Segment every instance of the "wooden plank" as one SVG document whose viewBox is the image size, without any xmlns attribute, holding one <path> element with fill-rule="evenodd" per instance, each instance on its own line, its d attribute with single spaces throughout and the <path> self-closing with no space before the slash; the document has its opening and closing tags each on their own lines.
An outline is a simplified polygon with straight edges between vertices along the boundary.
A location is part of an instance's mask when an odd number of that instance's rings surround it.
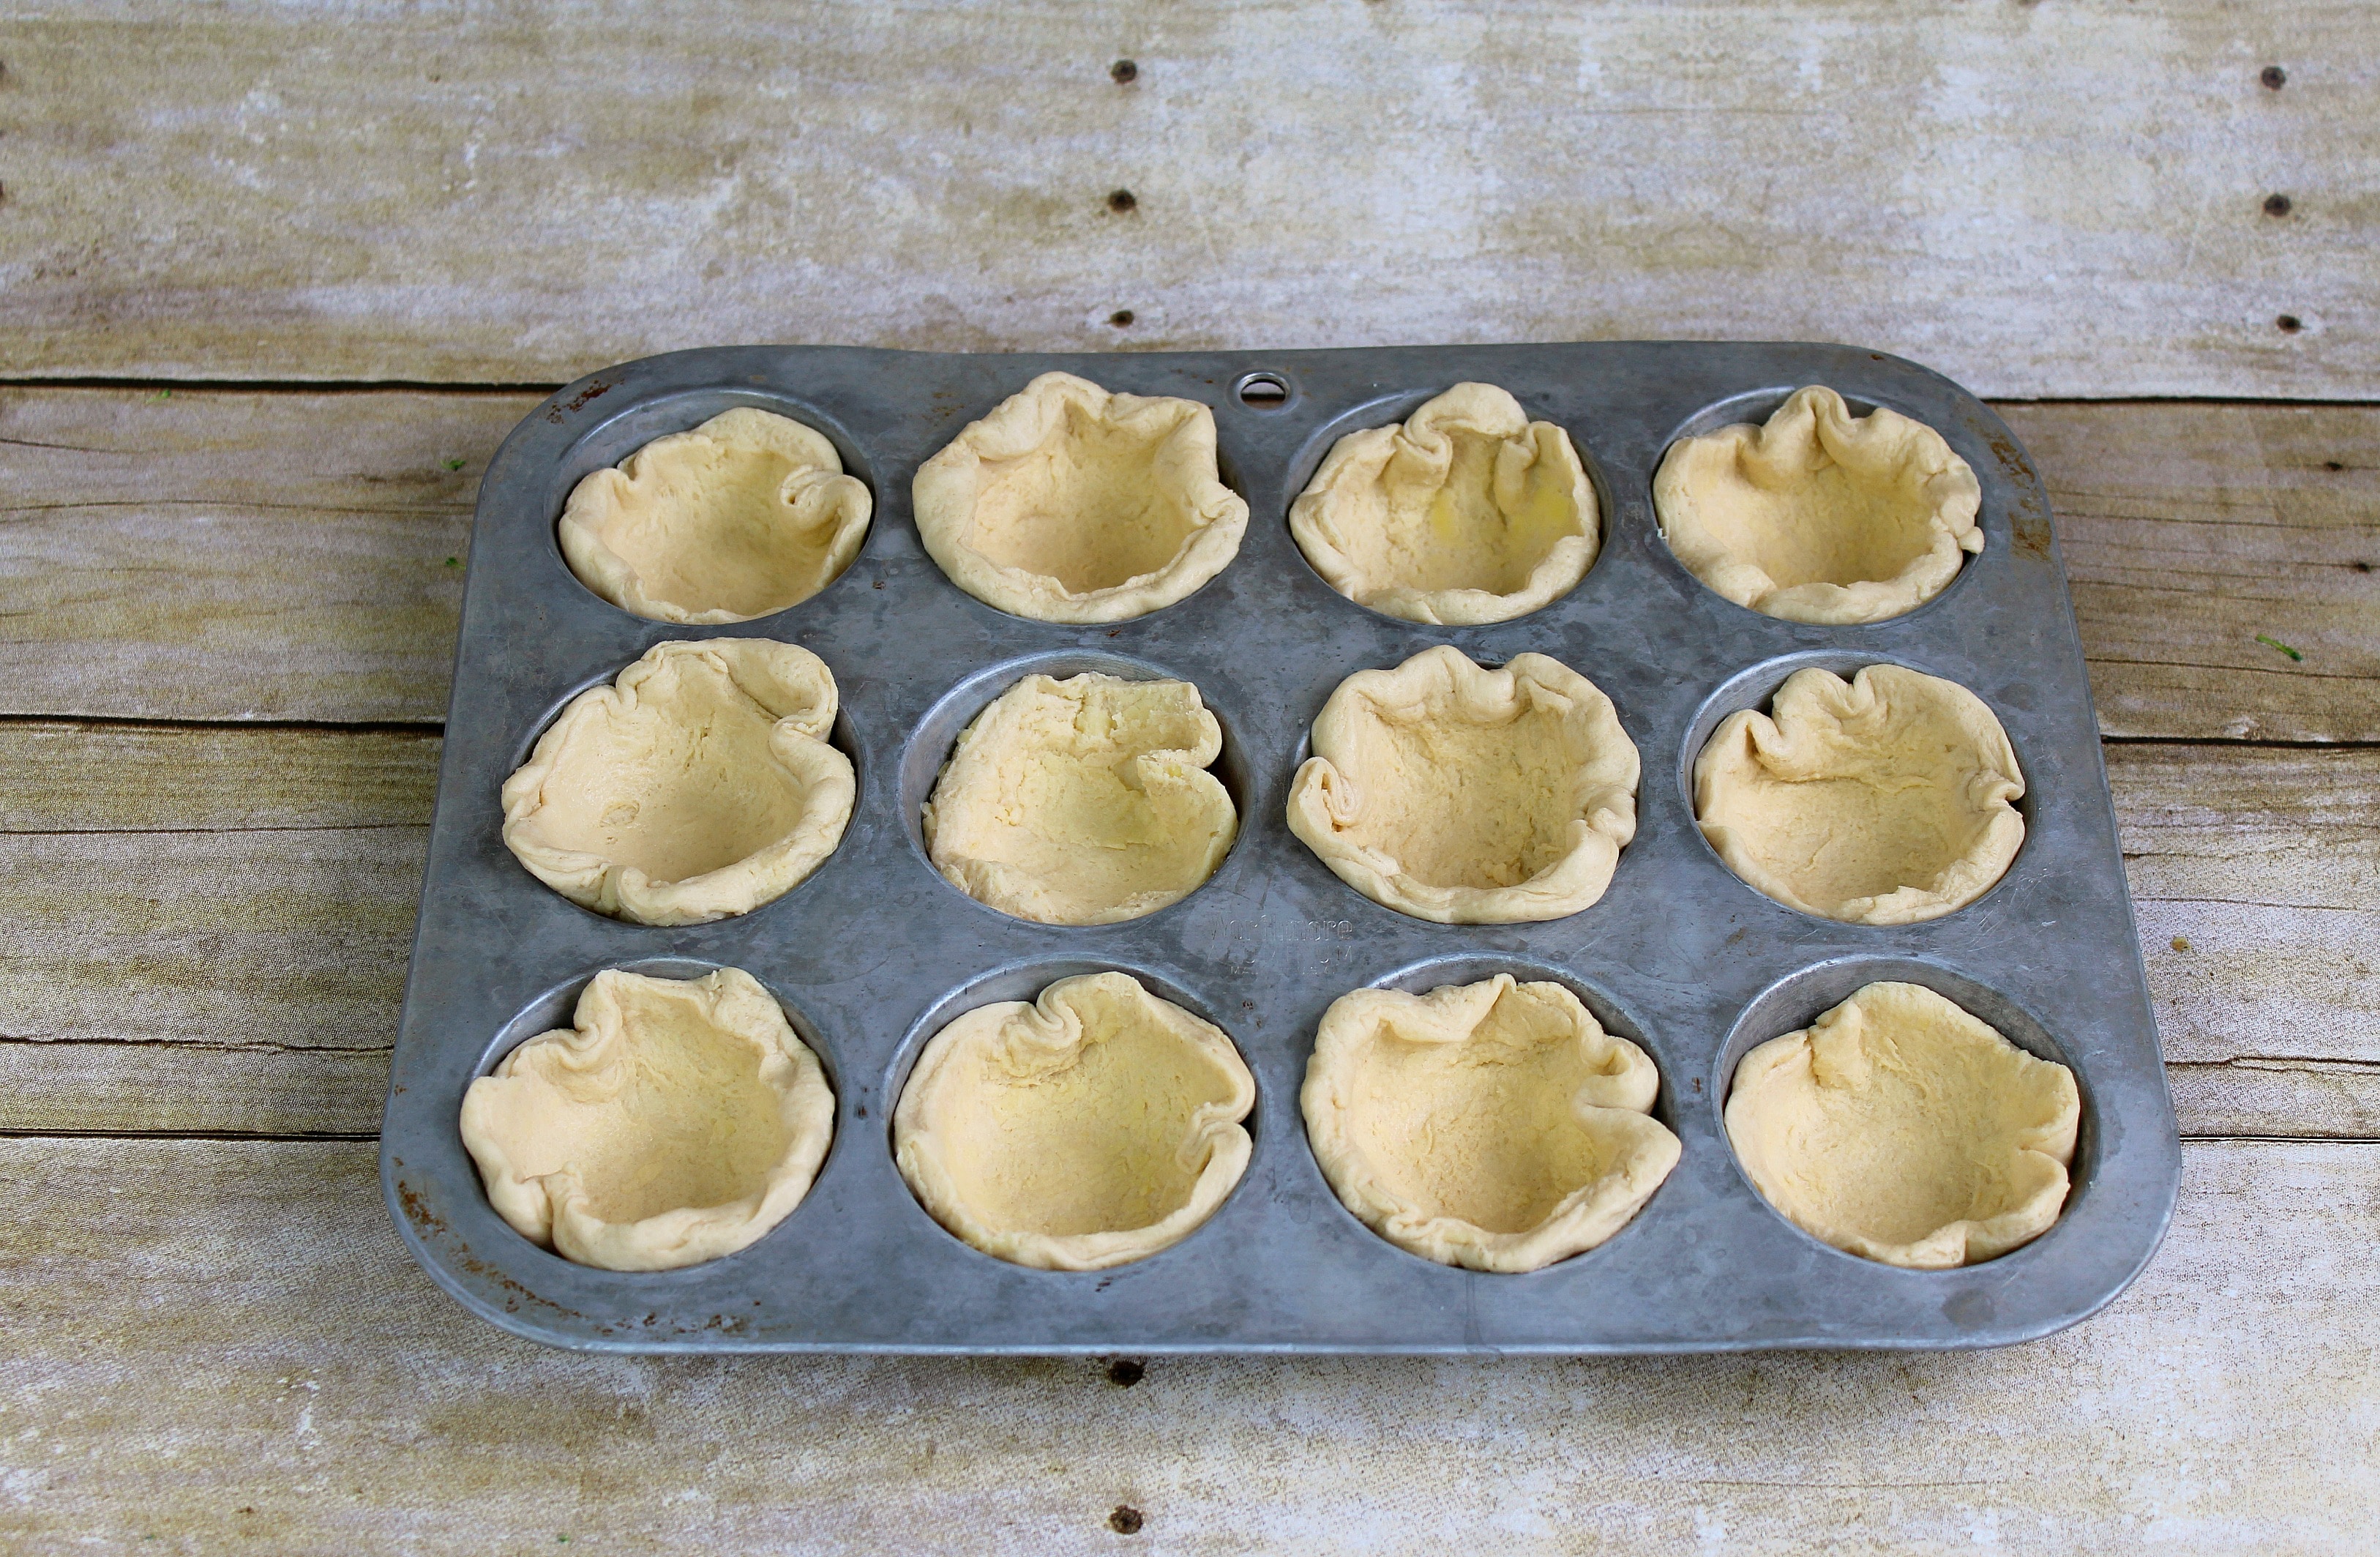
<svg viewBox="0 0 2380 1557">
<path fill-rule="evenodd" d="M 0 953 L 0 1129 L 324 1133 L 374 1128 L 411 932 L 438 743 L 428 734 L 0 724 L 0 891 L 28 908 Z M 2331 1136 L 2380 1135 L 2380 751 L 2119 745 L 2107 749 L 2157 1013 L 2187 1133 Z"/>
<path fill-rule="evenodd" d="M 2380 1061 L 2380 751 L 2122 745 L 2105 749 L 2161 1036 L 2170 1060 L 2212 1063 L 2251 1058 Z"/>
<path fill-rule="evenodd" d="M 0 725 L 0 892 L 29 909 L 0 951 L 0 1130 L 369 1135 L 377 1130 L 420 876 L 440 742 L 433 733 Z"/>
<path fill-rule="evenodd" d="M 2119 6 L 1905 8 L 1873 0 L 1777 7 L 1514 6 L 1486 28 L 1466 6 L 1215 0 L 1091 18 L 1060 2 L 901 7 L 725 0 L 696 9 L 586 0 L 528 13 L 229 5 L 166 20 L 119 0 L 12 20 L 2 32 L 10 121 L 0 356 L 11 374 L 542 383 L 671 347 L 772 338 L 987 350 L 1691 336 L 1849 339 L 1917 357 L 1990 394 L 2354 395 L 2380 394 L 2380 327 L 2368 303 L 2380 218 L 2365 176 L 2380 150 L 2380 18 L 2350 0 L 2247 9 L 2212 0 Z"/>
<path fill-rule="evenodd" d="M 0 637 L 13 655 L 0 713 L 144 718 L 438 721 L 445 709 L 460 571 L 476 472 L 532 399 L 513 395 L 176 393 L 167 402 L 121 391 L 0 391 L 0 510 L 10 543 L 0 551 Z M 2025 405 L 2003 407 L 2050 483 L 2104 724 L 2125 736 L 2380 740 L 2380 407 Z M 2256 641 L 2260 633 L 2301 650 L 2300 663 Z"/>
<path fill-rule="evenodd" d="M 547 1352 L 465 1317 L 406 1260 L 382 1210 L 366 1144 L 0 1141 L 0 1185 L 42 1216 L 0 1219 L 0 1309 L 9 1316 L 9 1388 L 0 1402 L 0 1539 L 14 1547 L 329 1551 L 1074 1550 L 1111 1542 L 1111 1514 L 1131 1506 L 1156 1549 L 1194 1552 L 1636 1549 L 2362 1553 L 2380 1515 L 2380 1144 L 2192 1142 L 2171 1236 L 2135 1287 L 2101 1316 L 2051 1339 L 1991 1353 L 1727 1356 L 1664 1360 L 1153 1358 L 1136 1385 L 1119 1388 L 1099 1359 L 645 1358 Z"/>
<path fill-rule="evenodd" d="M 535 400 L 516 395 L 362 394 L 152 393 L 0 390 L 0 635 L 12 668 L 0 713 L 163 719 L 434 721 L 443 715 L 477 477 L 502 437 Z"/>
<path fill-rule="evenodd" d="M 2119 736 L 2303 741 L 2380 741 L 2380 415 L 2370 407 L 2157 404 L 2001 406 L 2048 484 L 2103 729 Z"/>
</svg>

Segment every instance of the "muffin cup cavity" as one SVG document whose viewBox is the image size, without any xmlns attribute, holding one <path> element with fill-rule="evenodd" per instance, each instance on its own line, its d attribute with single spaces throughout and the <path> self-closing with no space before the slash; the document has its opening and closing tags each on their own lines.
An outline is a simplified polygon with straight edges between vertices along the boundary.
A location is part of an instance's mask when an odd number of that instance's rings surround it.
<svg viewBox="0 0 2380 1557">
<path fill-rule="evenodd" d="M 1232 1038 L 1206 1016 L 1160 991 L 1171 982 L 1119 968 L 1043 964 L 987 974 L 938 1003 L 905 1042 L 891 1132 L 895 1163 L 914 1197 L 944 1230 L 983 1254 L 1033 1270 L 1096 1271 L 1145 1259 L 1182 1242 L 1205 1226 L 1243 1179 L 1254 1150 L 1247 1121 L 1257 1101 L 1256 1081 Z M 1012 1000 L 990 997 L 1002 987 L 1020 991 Z"/>
<path fill-rule="evenodd" d="M 1323 1016 L 1300 1097 L 1310 1150 L 1345 1210 L 1390 1244 L 1437 1263 L 1502 1274 L 1529 1273 L 1597 1249 L 1633 1223 L 1678 1163 L 1682 1143 L 1661 1113 L 1666 1088 L 1658 1060 L 1633 1037 L 1634 1023 L 1604 1026 L 1597 1007 L 1619 1015 L 1607 997 L 1589 998 L 1574 976 L 1518 958 L 1474 955 L 1437 959 L 1398 971 L 1336 1000 Z"/>
<path fill-rule="evenodd" d="M 735 917 L 772 901 L 811 875 L 839 845 L 856 803 L 856 771 L 829 741 L 841 701 L 832 673 L 818 656 L 797 646 L 759 638 L 659 643 L 613 679 L 573 697 L 503 785 L 504 842 L 528 872 L 574 903 L 639 925 L 686 925 Z"/>
<path fill-rule="evenodd" d="M 1937 601 L 1971 571 L 1966 563 L 1985 545 L 1980 480 L 1944 435 L 1919 417 L 1815 383 L 1788 390 L 1755 390 L 1705 407 L 1673 434 L 1656 470 L 1652 492 L 1655 528 L 1671 559 L 1705 588 L 1739 606 L 1781 620 L 1831 627 L 1898 620 Z"/>
<path fill-rule="evenodd" d="M 898 792 L 904 823 L 916 852 L 946 885 L 993 911 L 1052 928 L 1071 929 L 1138 920 L 1189 898 L 1220 873 L 1249 828 L 1256 780 L 1224 715 L 1190 676 L 1172 673 L 1146 660 L 1094 651 L 1062 651 L 1014 660 L 968 677 L 937 701 L 919 723 L 902 757 Z M 928 805 L 949 808 L 993 799 L 1013 806 L 1019 796 L 1014 785 L 989 789 L 990 772 L 974 773 L 972 788 L 951 788 L 941 782 L 953 772 L 961 738 L 972 730 L 988 731 L 979 720 L 1004 698 L 1027 696 L 1026 683 L 1037 676 L 1065 686 L 1086 675 L 1132 683 L 1172 682 L 1196 688 L 1198 705 L 1220 734 L 1217 755 L 1196 772 L 1219 785 L 1232 809 L 1232 837 L 1202 878 L 1183 887 L 1177 880 L 1160 890 L 1175 892 L 1165 901 L 1127 912 L 1116 907 L 1102 918 L 1049 918 L 1018 912 L 1009 905 L 1015 894 L 1034 885 L 1021 868 L 1000 863 L 961 868 L 968 828 L 982 831 L 981 820 L 946 809 L 939 815 L 937 834 L 928 835 Z M 1154 824 L 1173 811 L 1206 816 L 1205 785 L 1167 760 L 1109 796 L 1102 782 L 1099 795 L 1134 807 L 1112 822 Z M 1062 772 L 1050 778 L 1054 798 L 1066 798 Z M 1145 766 L 1161 755 L 1154 750 L 1129 761 Z M 1174 709 L 1164 717 L 1177 724 L 1185 710 Z M 936 857 L 937 841 L 944 846 L 950 868 Z"/>
<path fill-rule="evenodd" d="M 1745 885 L 1795 911 L 1837 923 L 1883 925 L 1928 922 L 1964 910 L 1997 890 L 2016 870 L 2034 825 L 2034 796 L 2021 756 L 1991 705 L 1957 679 L 1887 656 L 1820 650 L 1764 662 L 1730 677 L 1696 710 L 1678 755 L 1679 788 L 1706 848 Z M 1936 806 L 1902 803 L 1904 832 L 1926 833 L 1945 816 L 1964 815 L 1973 825 L 1966 837 L 1905 839 L 1911 851 L 1900 872 L 1820 869 L 1814 855 L 1798 871 L 1778 862 L 1756 821 L 1780 805 L 1797 820 L 1818 825 L 1833 786 L 1875 810 L 1873 797 L 1914 794 L 1900 785 L 1868 785 L 1859 780 L 1872 751 L 1876 768 L 1910 765 L 1895 740 L 1954 736 L 1958 759 Z M 1774 724 L 1779 695 L 1812 670 L 1838 678 L 1840 689 L 1821 682 L 1797 696 L 1787 725 Z M 1845 813 L 1851 836 L 1871 842 L 1889 831 L 1889 815 L 1861 816 L 1856 806 Z M 1725 731 L 1754 743 L 1748 751 L 1723 758 L 1712 744 Z M 1776 762 L 1786 781 L 1762 802 L 1759 790 Z M 1852 741 L 1852 729 L 1892 737 L 1871 749 Z M 1746 712 L 1766 718 L 1738 727 L 1730 721 Z M 1713 826 L 1729 829 L 1724 848 L 1710 833 Z M 1861 678 L 1879 667 L 1891 676 Z M 1706 797 L 1706 776 L 1718 787 Z"/>
<path fill-rule="evenodd" d="M 1967 1265 L 2020 1257 L 2055 1238 L 2089 1195 L 2099 1167 L 2101 1146 L 2089 1075 L 2030 1011 L 1995 988 L 1931 959 L 1856 955 L 1828 960 L 1794 972 L 1763 991 L 1738 1016 L 1720 1049 L 1707 1086 L 1718 1135 L 1727 1141 L 1741 1181 L 1757 1196 L 1767 1210 L 1802 1236 L 1847 1260 L 1868 1263 L 1883 1256 L 1864 1257 L 1803 1226 L 1762 1191 L 1737 1150 L 1728 1128 L 1728 1111 L 1743 1061 L 1756 1050 L 1786 1035 L 1806 1032 L 1822 1017 L 1873 986 L 1913 985 L 1937 995 L 1991 1029 L 2024 1054 L 2065 1068 L 2079 1112 L 2065 1173 L 2066 1186 L 2052 1222 L 2011 1247 L 1964 1259 L 1937 1258 L 1921 1265 L 1902 1257 L 1888 1262 L 1945 1274 Z"/>
<path fill-rule="evenodd" d="M 721 386 L 660 395 L 623 405 L 578 436 L 559 463 L 547 498 L 552 558 L 576 589 L 624 618 L 701 630 L 766 621 L 809 604 L 847 578 L 859 557 L 873 547 L 880 530 L 880 497 L 867 452 L 832 412 L 804 398 L 761 389 Z M 747 611 L 715 602 L 674 613 L 638 609 L 589 580 L 565 544 L 562 521 L 575 493 L 598 472 L 615 469 L 655 444 L 697 432 L 723 415 L 743 408 L 796 423 L 832 450 L 837 469 L 822 471 L 822 478 L 841 477 L 857 489 L 835 489 L 828 480 L 804 481 L 805 519 L 822 503 L 848 507 L 861 516 L 856 537 L 834 548 L 832 571 L 796 598 Z"/>
<path fill-rule="evenodd" d="M 635 967 L 611 967 L 547 993 L 506 1025 L 460 1103 L 459 1128 L 492 1207 L 514 1232 L 575 1263 L 624 1272 L 668 1271 L 731 1256 L 767 1236 L 800 1207 L 822 1168 L 834 1137 L 835 1090 L 814 1034 L 773 991 L 739 967 L 650 958 Z"/>
</svg>

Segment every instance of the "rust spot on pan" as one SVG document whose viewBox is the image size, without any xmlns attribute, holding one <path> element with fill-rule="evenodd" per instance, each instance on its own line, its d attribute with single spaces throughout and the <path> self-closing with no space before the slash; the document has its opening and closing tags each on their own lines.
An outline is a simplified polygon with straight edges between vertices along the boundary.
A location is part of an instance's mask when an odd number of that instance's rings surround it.
<svg viewBox="0 0 2380 1557">
<path fill-rule="evenodd" d="M 445 1235 L 447 1228 L 443 1220 L 431 1210 L 415 1189 L 400 1182 L 398 1191 L 400 1203 L 407 1216 L 426 1237 Z"/>
<path fill-rule="evenodd" d="M 564 405 L 548 411 L 547 419 L 552 424 L 562 425 L 565 412 L 577 412 L 592 400 L 618 386 L 615 383 L 608 383 L 598 379 Z"/>
</svg>

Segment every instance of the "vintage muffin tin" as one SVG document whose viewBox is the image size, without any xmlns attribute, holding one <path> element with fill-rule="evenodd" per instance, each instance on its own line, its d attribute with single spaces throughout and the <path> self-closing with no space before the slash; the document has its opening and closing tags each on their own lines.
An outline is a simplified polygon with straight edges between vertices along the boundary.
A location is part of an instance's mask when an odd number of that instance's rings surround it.
<svg viewBox="0 0 2380 1557">
<path fill-rule="evenodd" d="M 481 485 L 430 858 L 382 1134 L 383 1188 L 406 1244 L 442 1287 L 494 1324 L 558 1345 L 638 1351 L 1589 1353 L 1996 1345 L 2052 1332 L 2108 1303 L 2156 1248 L 2173 1206 L 2180 1160 L 2079 642 L 2040 479 L 2003 423 L 1955 383 L 1903 359 L 1814 345 L 1614 343 L 1099 356 L 950 355 L 844 348 L 744 347 L 684 351 L 607 370 L 561 390 L 506 439 Z M 1407 1255 L 1371 1234 L 1334 1199 L 1306 1144 L 1296 1097 L 1318 1018 L 1333 998 L 1363 984 L 1418 990 L 1503 970 L 1564 981 L 1657 1062 L 1682 1161 L 1633 1223 L 1598 1248 L 1529 1275 L 1468 1273 Z M 747 968 L 779 995 L 835 1086 L 838 1134 L 812 1193 L 776 1230 L 740 1254 L 675 1271 L 623 1274 L 573 1265 L 519 1237 L 491 1210 L 456 1130 L 464 1089 L 520 1040 L 566 1022 L 578 989 L 607 966 L 687 976 L 722 964 Z M 1254 1158 L 1240 1186 L 1198 1233 L 1147 1260 L 1088 1274 L 1024 1270 L 977 1252 L 936 1225 L 898 1177 L 889 1148 L 892 1105 L 921 1042 L 960 1011 L 1111 967 L 1223 1027 L 1257 1077 Z M 498 789 L 564 703 L 665 639 L 778 636 L 822 655 L 843 695 L 834 739 L 857 765 L 858 804 L 840 848 L 807 882 L 752 914 L 699 927 L 641 928 L 581 910 L 533 879 L 502 845 Z M 1380 908 L 1340 882 L 1287 831 L 1282 807 L 1313 718 L 1342 678 L 1446 641 L 1486 663 L 1535 649 L 1573 665 L 1609 695 L 1643 758 L 1638 831 L 1601 903 L 1548 924 L 1442 928 Z M 1838 1252 L 1792 1227 L 1752 1190 L 1721 1130 L 1723 1090 L 1739 1057 L 1880 977 L 1926 983 L 2077 1074 L 2085 1105 L 2071 1198 L 2050 1233 L 2000 1259 L 1949 1271 L 1902 1271 Z M 1689 775 L 1699 743 L 1729 711 L 1763 702 L 1795 667 L 1882 662 L 1947 676 L 1976 691 L 2004 723 L 2028 779 L 2026 842 L 2002 882 L 1963 911 L 1911 927 L 1849 926 L 1789 910 L 1734 878 L 1694 828 Z M 1092 929 L 1031 925 L 968 900 L 926 863 L 917 810 L 964 723 L 1022 674 L 1088 669 L 1194 681 L 1227 732 L 1219 772 L 1241 810 L 1240 840 L 1203 889 L 1144 919 Z M 1253 509 L 1238 559 L 1190 599 L 1118 626 L 1062 626 L 1006 616 L 961 593 L 921 552 L 908 484 L 921 461 L 1036 374 L 1057 368 L 1118 390 L 1196 397 L 1215 407 L 1223 475 Z M 1651 476 L 1675 437 L 1766 414 L 1810 382 L 1917 417 L 1940 432 L 1980 477 L 1985 549 L 1937 599 L 1894 621 L 1839 628 L 1784 623 L 1729 603 L 1680 567 L 1653 525 Z M 1453 382 L 1496 383 L 1571 433 L 1597 481 L 1605 537 L 1581 585 L 1534 614 L 1479 627 L 1424 627 L 1366 612 L 1325 587 L 1291 541 L 1286 510 L 1338 435 L 1399 420 Z M 698 629 L 641 620 L 591 595 L 564 565 L 554 522 L 579 477 L 736 404 L 778 409 L 824 432 L 875 495 L 875 518 L 857 562 L 812 600 L 755 622 Z"/>
</svg>

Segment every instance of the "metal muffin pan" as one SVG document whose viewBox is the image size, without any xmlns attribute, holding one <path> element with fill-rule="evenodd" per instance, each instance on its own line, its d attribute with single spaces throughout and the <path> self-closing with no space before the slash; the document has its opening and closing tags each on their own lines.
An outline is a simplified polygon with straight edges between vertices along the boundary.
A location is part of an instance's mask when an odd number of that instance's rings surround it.
<svg viewBox="0 0 2380 1557">
<path fill-rule="evenodd" d="M 2108 1303 L 2150 1259 L 2171 1215 L 2180 1159 L 2079 641 L 2040 480 L 2004 424 L 1957 384 L 1907 361 L 1852 347 L 1807 345 L 1612 343 L 1098 356 L 952 355 L 846 348 L 743 347 L 685 351 L 609 369 L 558 392 L 504 443 L 481 485 L 428 868 L 382 1133 L 382 1184 L 399 1232 L 425 1270 L 468 1308 L 502 1327 L 558 1345 L 632 1351 L 1619 1353 L 1803 1347 L 1971 1348 L 2047 1334 Z M 1399 1251 L 1340 1206 L 1307 1148 L 1297 1096 L 1319 1016 L 1352 988 L 1466 982 L 1500 969 L 1565 981 L 1660 1067 L 1658 1117 L 1682 1137 L 1682 1162 L 1633 1222 L 1598 1248 L 1528 1275 L 1467 1273 Z M 490 1208 L 456 1128 L 463 1091 L 517 1041 L 559 1024 L 591 975 L 618 966 L 687 976 L 722 964 L 748 969 L 778 995 L 820 1054 L 837 1094 L 836 1141 L 808 1199 L 771 1234 L 739 1254 L 673 1272 L 619 1273 L 573 1265 L 515 1234 Z M 1020 1269 L 973 1250 L 929 1219 L 893 1167 L 888 1120 L 921 1042 L 958 1012 L 1111 967 L 1223 1027 L 1257 1077 L 1250 1169 L 1206 1226 L 1154 1258 L 1090 1274 Z M 841 688 L 837 742 L 857 765 L 857 805 L 840 848 L 807 882 L 752 914 L 697 928 L 639 928 L 580 909 L 530 877 L 501 843 L 499 786 L 565 700 L 667 639 L 783 638 L 821 654 Z M 1449 641 L 1483 663 L 1537 650 L 1571 664 L 1610 696 L 1643 760 L 1636 834 L 1598 905 L 1554 923 L 1444 928 L 1381 908 L 1342 883 L 1288 833 L 1283 805 L 1313 718 L 1343 677 Z M 1791 1225 L 1754 1191 L 1725 1140 L 1719 1108 L 1736 1060 L 1877 977 L 1925 982 L 2079 1075 L 2085 1112 L 2070 1201 L 2051 1232 L 1999 1259 L 1950 1271 L 1907 1271 L 1836 1251 Z M 2026 842 L 2001 884 L 1963 911 L 1912 927 L 1846 926 L 1786 908 L 1735 878 L 1697 833 L 1687 779 L 1702 736 L 1806 663 L 1844 670 L 1886 660 L 1949 677 L 1976 691 L 2004 722 L 2028 779 Z M 1030 925 L 974 903 L 931 870 L 917 840 L 917 808 L 963 724 L 1023 673 L 1092 669 L 1188 678 L 1220 719 L 1241 836 L 1212 880 L 1184 901 L 1135 922 L 1089 929 Z M 923 553 L 909 511 L 913 473 L 965 424 L 1047 370 L 1214 407 L 1223 477 L 1252 506 L 1237 560 L 1189 600 L 1117 626 L 1053 626 L 1002 614 L 962 593 Z M 1674 437 L 1765 415 L 1794 387 L 1817 382 L 1937 428 L 1980 477 L 1985 549 L 1937 599 L 1895 621 L 1838 628 L 1778 621 L 1727 602 L 1683 570 L 1655 529 L 1650 481 Z M 1425 627 L 1372 614 L 1330 590 L 1300 555 L 1286 510 L 1337 436 L 1395 420 L 1461 380 L 1492 382 L 1572 435 L 1604 509 L 1600 555 L 1576 590 L 1527 617 L 1479 627 Z M 641 620 L 594 597 L 567 571 L 553 533 L 564 498 L 584 474 L 738 404 L 778 409 L 826 432 L 876 500 L 858 560 L 818 597 L 752 623 L 691 629 Z"/>
</svg>

